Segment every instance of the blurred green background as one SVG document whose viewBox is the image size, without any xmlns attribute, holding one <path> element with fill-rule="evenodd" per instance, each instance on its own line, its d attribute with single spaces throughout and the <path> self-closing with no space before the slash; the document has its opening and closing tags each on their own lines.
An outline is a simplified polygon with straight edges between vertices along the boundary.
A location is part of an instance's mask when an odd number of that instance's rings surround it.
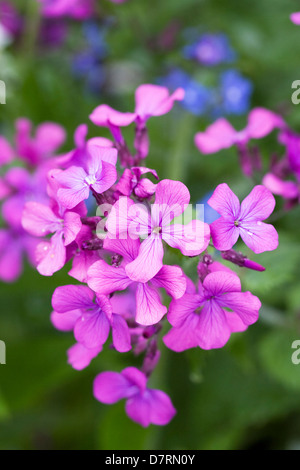
<svg viewBox="0 0 300 470">
<path fill-rule="evenodd" d="M 291 363 L 291 343 L 300 337 L 300 218 L 300 208 L 295 208 L 275 223 L 281 237 L 278 251 L 251 257 L 268 268 L 264 274 L 239 270 L 244 289 L 260 297 L 263 304 L 260 320 L 245 333 L 234 335 L 224 349 L 211 351 L 191 350 L 179 355 L 168 350 L 161 343 L 162 359 L 150 382 L 151 387 L 160 388 L 170 394 L 178 413 L 169 425 L 163 428 L 151 426 L 145 430 L 129 420 L 124 411 L 124 402 L 111 406 L 102 405 L 93 398 L 92 385 L 95 375 L 104 370 L 118 370 L 140 361 L 128 353 L 120 355 L 107 346 L 85 371 L 77 372 L 66 364 L 66 349 L 74 343 L 72 335 L 56 332 L 50 323 L 51 296 L 56 286 L 73 282 L 67 275 L 70 265 L 50 278 L 44 278 L 28 266 L 19 281 L 11 285 L 0 283 L 0 337 L 7 345 L 7 365 L 0 365 L 0 449 L 7 449 L 244 449 L 300 449 L 300 367 Z M 114 18 L 107 37 L 109 52 L 107 59 L 108 83 L 98 95 L 87 92 L 83 81 L 73 78 L 70 64 L 72 55 L 83 46 L 82 25 L 71 23 L 65 45 L 58 48 L 43 48 L 37 38 L 39 18 L 34 0 L 13 2 L 25 16 L 27 31 L 22 40 L 0 54 L 0 78 L 7 82 L 7 104 L 0 107 L 0 133 L 13 139 L 15 120 L 22 115 L 36 123 L 52 120 L 63 125 L 69 134 L 64 150 L 73 149 L 73 133 L 77 125 L 88 121 L 88 116 L 99 103 L 106 103 L 122 111 L 134 109 L 134 89 L 141 83 L 151 83 L 164 74 L 168 64 L 186 66 L 196 77 L 204 72 L 198 64 L 189 65 L 181 56 L 182 38 L 179 31 L 196 26 L 200 32 L 225 32 L 239 55 L 237 66 L 254 84 L 253 106 L 264 106 L 280 113 L 296 131 L 300 132 L 300 108 L 291 104 L 291 83 L 299 78 L 300 28 L 290 23 L 289 14 L 299 9 L 299 2 L 291 0 L 220 1 L 216 0 L 131 0 L 120 6 L 104 0 L 98 2 L 101 15 Z M 190 189 L 194 203 L 222 182 L 228 183 L 242 199 L 254 184 L 241 174 L 235 149 L 203 157 L 194 146 L 193 139 L 196 132 L 206 127 L 209 121 L 184 111 L 178 105 L 168 115 L 148 121 L 151 147 L 146 166 L 157 169 L 161 178 L 181 179 Z M 157 38 L 173 20 L 178 24 L 179 32 L 172 48 L 167 51 L 157 45 Z M 263 141 L 261 146 L 266 171 L 271 154 L 281 150 L 273 135 Z M 237 129 L 244 128 L 246 116 L 229 119 Z M 107 132 L 90 124 L 90 135 L 110 136 Z M 184 266 L 188 274 L 194 272 L 195 262 L 188 259 Z M 131 130 L 126 135 L 131 145 Z"/>
</svg>

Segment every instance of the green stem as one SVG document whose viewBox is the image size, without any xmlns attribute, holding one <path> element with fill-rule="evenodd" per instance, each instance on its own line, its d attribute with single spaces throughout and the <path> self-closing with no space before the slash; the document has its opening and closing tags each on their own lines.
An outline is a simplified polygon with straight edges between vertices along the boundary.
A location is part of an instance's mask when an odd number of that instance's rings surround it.
<svg viewBox="0 0 300 470">
<path fill-rule="evenodd" d="M 180 121 L 176 120 L 176 127 L 175 131 L 172 135 L 176 136 L 173 149 L 171 155 L 171 161 L 172 162 L 168 161 L 168 165 L 169 169 L 168 171 L 169 179 L 176 180 L 184 181 L 188 172 L 189 166 L 189 156 L 190 141 L 192 137 L 191 132 L 192 125 L 194 118 L 190 113 L 184 112 Z"/>
</svg>

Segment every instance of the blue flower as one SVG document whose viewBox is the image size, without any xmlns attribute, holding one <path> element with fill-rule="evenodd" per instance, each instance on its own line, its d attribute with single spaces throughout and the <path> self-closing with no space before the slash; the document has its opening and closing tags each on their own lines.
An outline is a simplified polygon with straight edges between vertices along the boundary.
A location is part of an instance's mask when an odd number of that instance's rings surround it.
<svg viewBox="0 0 300 470">
<path fill-rule="evenodd" d="M 204 34 L 197 40 L 191 44 L 184 47 L 183 50 L 183 54 L 185 58 L 195 60 L 204 65 L 209 66 L 215 66 L 222 63 L 228 63 L 233 62 L 236 58 L 236 52 L 232 48 L 230 44 L 226 35 L 222 34 Z"/>
<path fill-rule="evenodd" d="M 194 80 L 185 72 L 179 69 L 173 69 L 166 77 L 159 79 L 159 84 L 165 86 L 171 90 L 174 90 L 179 87 L 183 88 L 185 91 L 185 97 L 180 103 L 186 110 L 194 114 L 199 116 L 205 114 L 210 106 L 210 103 L 212 98 L 212 94 L 211 90 L 200 83 Z"/>
<path fill-rule="evenodd" d="M 253 85 L 251 81 L 243 76 L 239 71 L 233 69 L 225 71 L 221 74 L 220 79 L 220 83 L 221 107 L 225 114 L 238 114 L 238 115 L 246 113 L 250 107 L 250 102 L 253 91 Z"/>
</svg>

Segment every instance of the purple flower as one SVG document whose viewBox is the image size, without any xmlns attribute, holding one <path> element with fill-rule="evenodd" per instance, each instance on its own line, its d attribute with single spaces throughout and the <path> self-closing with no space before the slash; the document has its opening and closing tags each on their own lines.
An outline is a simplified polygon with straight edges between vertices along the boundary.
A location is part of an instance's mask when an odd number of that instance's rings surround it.
<svg viewBox="0 0 300 470">
<path fill-rule="evenodd" d="M 13 36 L 17 36 L 21 32 L 22 28 L 22 22 L 21 18 L 14 7 L 11 2 L 4 0 L 0 2 L 0 23 L 9 34 Z"/>
<path fill-rule="evenodd" d="M 125 410 L 130 419 L 145 427 L 149 426 L 150 424 L 165 425 L 169 423 L 176 413 L 170 398 L 162 391 L 147 388 L 147 378 L 143 373 L 134 367 L 128 367 L 120 373 L 112 372 L 103 372 L 96 377 L 94 383 L 94 395 L 97 400 L 106 404 L 112 404 L 122 399 L 126 399 L 126 403 Z"/>
<path fill-rule="evenodd" d="M 129 125 L 134 122 L 136 123 L 136 134 L 134 146 L 138 153 L 139 158 L 144 158 L 148 155 L 149 147 L 148 134 L 146 128 L 146 122 L 152 116 L 160 116 L 169 112 L 172 108 L 176 100 L 182 100 L 184 96 L 184 90 L 179 88 L 170 96 L 168 89 L 162 86 L 147 84 L 143 84 L 136 89 L 135 96 L 135 100 L 136 104 L 134 113 L 123 113 L 115 110 L 109 106 L 105 105 L 101 105 L 94 110 L 90 117 L 91 120 L 95 125 L 107 127 L 109 128 L 116 142 L 120 145 L 124 145 L 124 140 L 121 133 L 120 128 Z"/>
<path fill-rule="evenodd" d="M 295 12 L 290 15 L 290 18 L 293 23 L 297 25 L 300 25 L 300 12 Z"/>
<path fill-rule="evenodd" d="M 26 253 L 32 265 L 35 265 L 35 252 L 37 244 L 37 240 L 33 237 L 29 235 L 21 228 L 10 227 L 6 229 L 0 229 L 0 279 L 5 282 L 14 282 L 21 274 L 23 270 L 23 258 Z"/>
<path fill-rule="evenodd" d="M 50 244 L 43 244 L 39 257 L 37 269 L 43 276 L 51 276 L 55 272 L 61 269 L 66 262 L 66 247 L 74 241 L 82 226 L 81 220 L 81 216 L 85 215 L 85 206 L 79 206 L 73 211 L 69 211 L 55 207 L 53 209 L 37 202 L 29 202 L 25 204 L 22 220 L 23 228 L 32 235 L 39 237 L 43 237 L 49 234 L 53 233 Z"/>
<path fill-rule="evenodd" d="M 227 62 L 233 62 L 236 58 L 236 54 L 230 45 L 227 37 L 223 34 L 204 34 L 196 41 L 192 44 L 185 46 L 183 53 L 185 57 L 189 59 L 193 59 L 206 66 L 215 66 L 222 63 Z"/>
<path fill-rule="evenodd" d="M 253 86 L 250 80 L 244 77 L 236 70 L 227 70 L 221 74 L 220 79 L 220 87 L 221 109 L 220 108 L 221 113 L 232 114 L 242 114 L 247 112 L 250 106 L 250 100 L 253 90 Z"/>
<path fill-rule="evenodd" d="M 98 126 L 110 127 L 110 125 L 118 127 L 126 126 L 135 121 L 140 125 L 145 124 L 148 119 L 152 116 L 159 116 L 167 113 L 173 108 L 174 101 L 183 99 L 184 91 L 179 88 L 170 96 L 168 89 L 157 85 L 147 84 L 143 84 L 137 88 L 135 95 L 136 106 L 134 113 L 122 113 L 113 109 L 106 105 L 101 105 L 94 110 L 90 117 L 91 121 Z"/>
<path fill-rule="evenodd" d="M 214 153 L 226 148 L 230 148 L 232 145 L 245 144 L 251 139 L 259 139 L 264 137 L 274 130 L 275 127 L 282 128 L 284 125 L 282 118 L 269 110 L 262 108 L 254 108 L 249 114 L 248 123 L 245 129 L 241 131 L 236 131 L 226 119 L 220 118 L 207 128 L 205 132 L 200 132 L 195 135 L 195 144 L 203 154 L 207 154 Z"/>
<path fill-rule="evenodd" d="M 164 338 L 164 342 L 168 348 L 178 352 L 198 346 L 203 349 L 211 349 L 223 347 L 229 339 L 232 332 L 244 331 L 250 325 L 257 321 L 261 304 L 258 298 L 254 296 L 249 292 L 241 292 L 241 284 L 238 275 L 224 271 L 217 271 L 207 275 L 204 280 L 199 286 L 199 292 L 189 292 L 179 299 L 171 302 L 168 315 L 168 319 L 173 327 Z M 227 311 L 229 308 L 232 312 Z"/>
<path fill-rule="evenodd" d="M 264 220 L 268 218 L 273 211 L 275 206 L 275 200 L 272 194 L 266 187 L 258 185 L 251 192 L 244 200 L 241 205 L 238 198 L 230 189 L 227 184 L 223 183 L 218 186 L 207 203 L 221 215 L 219 219 L 212 223 L 210 227 L 213 241 L 215 248 L 222 251 L 230 250 L 241 236 L 247 246 L 256 253 L 275 250 L 278 246 L 278 236 L 277 232 L 273 226 L 262 222 Z"/>
<path fill-rule="evenodd" d="M 72 166 L 56 175 L 55 178 L 62 187 L 58 191 L 57 196 L 60 203 L 66 208 L 71 209 L 88 198 L 91 190 L 97 194 L 101 194 L 110 188 L 115 182 L 117 178 L 117 174 L 115 166 L 117 159 L 117 149 L 104 148 L 93 145 L 89 147 L 87 158 L 84 166 Z"/>
<path fill-rule="evenodd" d="M 143 204 L 134 204 L 132 200 L 122 197 L 113 207 L 106 224 L 109 238 L 126 237 L 137 238 L 141 236 L 145 238 L 140 247 L 138 256 L 125 267 L 127 275 L 131 280 L 144 283 L 153 278 L 163 266 L 163 240 L 170 246 L 178 249 L 186 256 L 197 256 L 207 248 L 210 238 L 209 226 L 198 220 L 192 220 L 186 225 L 176 223 L 170 226 L 171 221 L 185 212 L 190 200 L 190 195 L 186 186 L 179 181 L 163 180 L 157 184 L 155 202 L 152 207 L 151 214 Z M 123 201 L 127 207 L 124 212 Z"/>
<path fill-rule="evenodd" d="M 116 291 L 121 291 L 134 284 L 136 287 L 136 314 L 135 319 L 138 324 L 145 325 L 152 325 L 158 323 L 167 312 L 167 308 L 163 306 L 157 288 L 165 288 L 168 294 L 174 298 L 179 298 L 184 294 L 186 286 L 186 281 L 182 271 L 178 266 L 162 266 L 156 275 L 151 279 L 151 283 L 145 282 L 136 282 L 130 278 L 125 268 L 135 260 L 139 253 L 140 245 L 140 240 L 134 240 L 130 239 L 124 240 L 114 240 L 106 239 L 104 243 L 104 248 L 111 252 L 116 253 L 122 256 L 125 264 L 117 267 L 111 266 L 104 261 L 98 261 L 91 266 L 88 271 L 88 286 L 100 295 L 108 295 Z"/>
<path fill-rule="evenodd" d="M 263 179 L 263 185 L 267 187 L 273 194 L 282 196 L 283 198 L 292 200 L 300 198 L 300 191 L 299 186 L 296 182 L 292 181 L 285 181 L 272 173 L 267 173 Z"/>
<path fill-rule="evenodd" d="M 143 174 L 151 173 L 158 180 L 158 176 L 155 170 L 143 167 L 133 167 L 130 169 L 125 169 L 123 174 L 116 186 L 116 190 L 120 192 L 123 195 L 128 197 L 133 193 L 138 198 L 142 199 L 152 197 L 156 190 L 156 184 L 152 183 L 148 178 L 142 178 Z"/>
<path fill-rule="evenodd" d="M 64 314 L 65 321 L 72 322 L 74 319 L 74 312 L 78 316 L 74 324 L 74 335 L 76 340 L 85 348 L 94 350 L 98 348 L 100 349 L 107 340 L 111 328 L 114 347 L 120 352 L 128 352 L 131 348 L 129 331 L 126 322 L 122 316 L 113 313 L 112 307 L 107 297 L 100 295 L 96 295 L 96 301 L 94 304 L 94 292 L 85 286 L 77 285 L 59 286 L 54 292 L 52 299 L 52 305 L 55 312 L 59 314 Z"/>
<path fill-rule="evenodd" d="M 0 166 L 5 165 L 10 163 L 14 160 L 15 156 L 15 152 L 11 145 L 10 144 L 4 137 L 0 136 Z"/>
<path fill-rule="evenodd" d="M 34 138 L 31 137 L 32 125 L 30 121 L 24 118 L 19 118 L 16 123 L 16 149 L 18 156 L 31 165 L 37 165 L 41 163 L 46 159 L 52 156 L 64 142 L 66 137 L 65 130 L 58 124 L 49 122 L 45 122 L 37 127 Z"/>
<path fill-rule="evenodd" d="M 42 5 L 42 15 L 48 18 L 56 18 L 64 16 L 67 16 L 77 20 L 84 20 L 88 19 L 94 15 L 95 7 L 95 0 L 38 0 Z"/>
</svg>

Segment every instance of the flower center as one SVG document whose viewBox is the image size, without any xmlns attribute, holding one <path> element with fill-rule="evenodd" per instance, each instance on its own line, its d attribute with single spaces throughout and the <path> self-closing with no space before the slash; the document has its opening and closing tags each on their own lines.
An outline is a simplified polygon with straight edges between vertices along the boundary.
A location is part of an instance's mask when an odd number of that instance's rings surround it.
<svg viewBox="0 0 300 470">
<path fill-rule="evenodd" d="M 200 314 L 203 308 L 203 306 L 201 306 L 197 308 L 196 307 L 195 312 L 196 314 Z"/>
<path fill-rule="evenodd" d="M 84 180 L 87 185 L 90 186 L 96 183 L 97 180 L 95 175 L 89 175 L 84 179 L 86 180 Z"/>
<path fill-rule="evenodd" d="M 240 222 L 241 221 L 238 220 L 234 221 L 234 223 L 235 227 L 239 227 Z"/>
<path fill-rule="evenodd" d="M 152 233 L 159 234 L 162 232 L 162 228 L 158 226 L 159 227 L 155 227 L 152 232 Z"/>
</svg>

